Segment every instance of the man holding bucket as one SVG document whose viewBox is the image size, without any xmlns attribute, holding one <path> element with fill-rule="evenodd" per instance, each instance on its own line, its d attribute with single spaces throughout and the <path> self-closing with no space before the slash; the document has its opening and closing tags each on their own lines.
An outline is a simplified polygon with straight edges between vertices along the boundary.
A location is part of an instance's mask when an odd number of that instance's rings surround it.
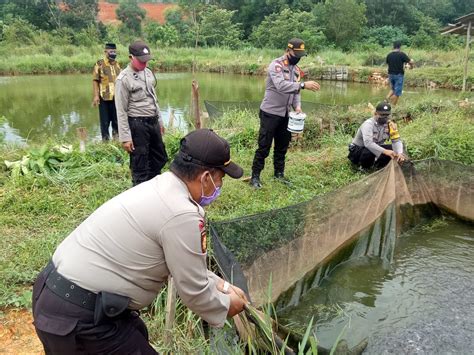
<svg viewBox="0 0 474 355">
<path fill-rule="evenodd" d="M 285 157 L 291 138 L 291 134 L 288 130 L 289 112 L 293 110 L 297 113 L 301 113 L 301 105 L 300 90 L 305 89 L 313 91 L 317 91 L 320 87 L 318 83 L 313 81 L 301 82 L 302 73 L 297 64 L 302 57 L 307 55 L 305 50 L 304 41 L 298 38 L 294 38 L 289 41 L 284 55 L 272 61 L 268 69 L 266 84 L 265 95 L 260 107 L 260 127 L 258 141 L 258 148 L 255 154 L 252 167 L 252 176 L 249 184 L 256 189 L 261 188 L 260 174 L 264 167 L 265 160 L 268 156 L 274 140 L 274 177 L 285 182 L 284 172 L 285 164 Z"/>
</svg>

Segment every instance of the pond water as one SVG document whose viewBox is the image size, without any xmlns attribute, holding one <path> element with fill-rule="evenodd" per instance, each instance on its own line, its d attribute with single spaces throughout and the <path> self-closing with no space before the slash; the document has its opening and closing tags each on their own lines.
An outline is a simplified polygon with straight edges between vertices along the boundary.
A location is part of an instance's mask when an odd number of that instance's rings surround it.
<svg viewBox="0 0 474 355">
<path fill-rule="evenodd" d="M 281 324 L 291 324 L 290 327 L 303 329 L 313 316 L 316 321 L 314 330 L 322 346 L 330 347 L 341 333 L 352 347 L 368 336 L 369 344 L 364 354 L 408 353 L 413 354 L 463 354 L 472 353 L 474 346 L 474 225 L 451 220 L 446 224 L 433 228 L 419 228 L 398 239 L 393 262 L 388 265 L 378 258 L 365 257 L 351 260 L 340 265 L 324 280 L 319 288 L 314 289 L 305 295 L 298 306 L 286 310 L 278 317 Z"/>
<path fill-rule="evenodd" d="M 90 75 L 77 75 L 22 76 L 16 77 L 0 77 L 0 116 L 6 117 L 6 122 L 0 122 L 0 131 L 8 142 L 39 142 L 48 138 L 71 139 L 75 136 L 77 127 L 86 127 L 92 139 L 100 139 L 99 117 L 98 109 L 91 106 L 92 98 L 92 83 Z M 248 76 L 225 74 L 199 73 L 195 75 L 199 83 L 201 100 L 222 101 L 261 101 L 264 91 L 264 76 Z M 163 118 L 168 125 L 170 114 L 173 111 L 174 126 L 183 131 L 187 130 L 186 118 L 191 99 L 191 81 L 193 77 L 191 73 L 157 73 L 158 85 L 158 97 Z M 371 102 L 374 104 L 386 95 L 388 88 L 352 83 L 322 81 L 321 91 L 317 93 L 303 91 L 303 101 L 333 104 L 350 104 Z M 455 97 L 458 92 L 445 90 L 428 91 L 421 88 L 406 88 L 403 99 L 409 100 L 428 95 L 444 97 Z"/>
</svg>

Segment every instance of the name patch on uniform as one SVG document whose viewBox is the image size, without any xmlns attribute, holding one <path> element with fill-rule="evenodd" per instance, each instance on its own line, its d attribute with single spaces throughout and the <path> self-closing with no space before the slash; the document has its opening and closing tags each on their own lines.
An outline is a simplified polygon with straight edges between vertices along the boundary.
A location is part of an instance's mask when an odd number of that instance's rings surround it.
<svg viewBox="0 0 474 355">
<path fill-rule="evenodd" d="M 205 226 L 205 222 L 202 220 L 200 220 L 199 223 L 199 228 L 201 236 L 201 249 L 202 253 L 206 253 L 207 251 L 207 235 Z"/>
</svg>

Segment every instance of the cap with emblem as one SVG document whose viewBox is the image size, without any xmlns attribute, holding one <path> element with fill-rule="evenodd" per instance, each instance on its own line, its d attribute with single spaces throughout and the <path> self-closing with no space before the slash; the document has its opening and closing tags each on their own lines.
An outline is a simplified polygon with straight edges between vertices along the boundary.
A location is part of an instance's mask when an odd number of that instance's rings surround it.
<svg viewBox="0 0 474 355">
<path fill-rule="evenodd" d="M 376 112 L 383 115 L 389 115 L 391 112 L 391 105 L 388 103 L 384 101 L 381 101 L 376 107 Z"/>
<path fill-rule="evenodd" d="M 134 42 L 129 46 L 129 53 L 138 59 L 141 63 L 147 62 L 152 58 L 150 49 L 146 43 L 142 41 L 139 40 Z"/>
<path fill-rule="evenodd" d="M 296 57 L 300 58 L 307 55 L 306 51 L 305 50 L 305 45 L 303 40 L 298 38 L 293 38 L 289 40 L 288 44 L 288 48 L 293 50 L 295 54 Z"/>
<path fill-rule="evenodd" d="M 230 145 L 226 140 L 220 137 L 211 129 L 198 129 L 188 134 L 181 140 L 180 147 L 179 156 L 185 161 L 197 164 L 205 167 L 222 169 L 230 177 L 238 179 L 243 176 L 243 171 L 241 167 L 235 163 L 231 161 L 230 154 Z"/>
<path fill-rule="evenodd" d="M 114 43 L 106 43 L 105 45 L 105 49 L 116 49 L 116 44 Z"/>
</svg>

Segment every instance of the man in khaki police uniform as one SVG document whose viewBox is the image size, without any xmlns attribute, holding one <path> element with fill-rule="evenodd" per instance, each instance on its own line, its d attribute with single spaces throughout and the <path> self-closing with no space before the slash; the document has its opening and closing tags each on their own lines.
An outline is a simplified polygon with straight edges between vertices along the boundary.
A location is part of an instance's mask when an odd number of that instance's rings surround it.
<svg viewBox="0 0 474 355">
<path fill-rule="evenodd" d="M 106 43 L 104 53 L 105 55 L 103 59 L 98 60 L 93 69 L 93 106 L 99 106 L 101 136 L 103 141 L 107 141 L 110 139 L 109 130 L 110 124 L 112 127 L 112 133 L 115 138 L 118 134 L 117 117 L 114 98 L 115 88 L 115 81 L 121 70 L 119 64 L 116 60 L 116 45 L 113 43 Z"/>
<path fill-rule="evenodd" d="M 313 81 L 301 82 L 302 73 L 297 64 L 302 57 L 306 55 L 305 47 L 302 39 L 294 38 L 289 41 L 286 51 L 284 55 L 272 61 L 268 69 L 266 84 L 265 95 L 260 107 L 260 128 L 258 140 L 258 148 L 255 154 L 252 167 L 252 176 L 250 181 L 250 185 L 255 188 L 261 188 L 260 174 L 264 167 L 265 160 L 268 156 L 271 148 L 272 143 L 274 140 L 274 176 L 282 181 L 286 181 L 284 175 L 285 161 L 285 157 L 291 138 L 291 133 L 287 130 L 288 122 L 288 113 L 292 108 L 297 112 L 301 112 L 301 103 L 300 90 L 305 89 L 313 91 L 319 90 L 319 84 Z"/>
<path fill-rule="evenodd" d="M 226 319 L 242 311 L 246 300 L 243 290 L 229 284 L 206 268 L 206 227 L 203 206 L 208 205 L 219 196 L 225 173 L 233 178 L 240 178 L 244 172 L 239 166 L 231 161 L 229 143 L 210 130 L 202 129 L 191 132 L 182 140 L 179 151 L 167 172 L 124 192 L 102 205 L 75 229 L 57 248 L 50 263 L 37 279 L 33 292 L 33 307 L 34 325 L 47 353 L 73 354 L 77 353 L 130 354 L 156 354 L 148 341 L 147 329 L 136 311 L 148 306 L 154 299 L 171 274 L 179 295 L 188 307 L 213 326 L 223 326 Z"/>
<path fill-rule="evenodd" d="M 403 163 L 405 159 L 403 152 L 403 144 L 400 138 L 396 123 L 390 120 L 391 111 L 391 107 L 388 102 L 384 101 L 378 104 L 374 112 L 374 116 L 366 120 L 358 130 L 352 142 L 349 146 L 349 150 L 348 159 L 355 165 L 364 169 L 369 169 L 373 168 L 378 169 L 385 167 L 392 159 L 396 159 L 399 163 Z M 392 142 L 389 145 L 388 141 Z"/>
<path fill-rule="evenodd" d="M 163 167 L 167 163 L 168 158 L 162 138 L 164 130 L 155 89 L 156 79 L 152 71 L 147 68 L 147 62 L 152 58 L 150 48 L 142 41 L 136 41 L 129 46 L 129 53 L 130 63 L 118 76 L 116 84 L 116 106 L 118 118 L 119 139 L 125 149 L 130 155 L 130 165 L 133 184 L 136 185 L 148 180 L 160 174 Z"/>
</svg>

